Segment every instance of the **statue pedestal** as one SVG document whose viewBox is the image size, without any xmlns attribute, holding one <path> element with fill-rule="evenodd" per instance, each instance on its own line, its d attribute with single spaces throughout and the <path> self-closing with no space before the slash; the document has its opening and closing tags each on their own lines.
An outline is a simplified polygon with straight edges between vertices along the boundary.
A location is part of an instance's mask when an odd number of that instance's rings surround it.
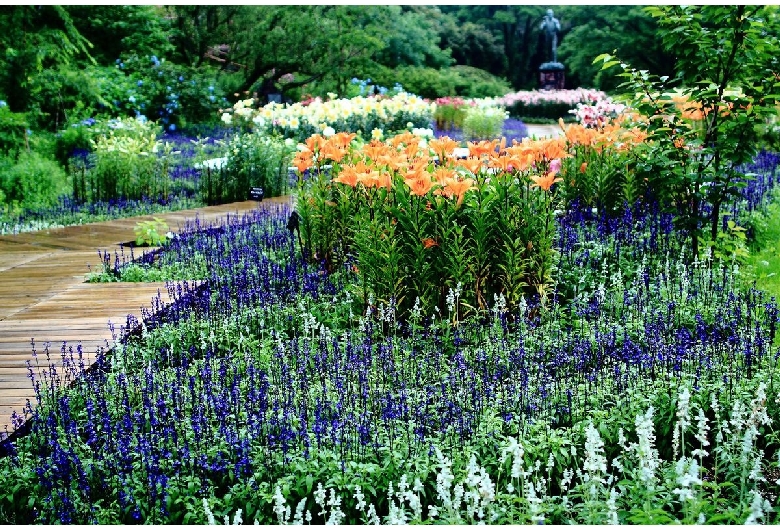
<svg viewBox="0 0 780 530">
<path fill-rule="evenodd" d="M 558 62 L 548 62 L 541 64 L 539 70 L 540 78 L 540 90 L 563 90 L 565 85 L 565 68 L 563 64 Z"/>
</svg>

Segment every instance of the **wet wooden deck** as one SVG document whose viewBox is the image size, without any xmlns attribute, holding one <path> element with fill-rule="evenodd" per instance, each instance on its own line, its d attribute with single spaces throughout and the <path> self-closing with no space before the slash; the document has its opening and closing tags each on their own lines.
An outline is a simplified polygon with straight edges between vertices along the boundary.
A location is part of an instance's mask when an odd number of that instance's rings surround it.
<svg viewBox="0 0 780 530">
<path fill-rule="evenodd" d="M 141 319 L 141 307 L 150 307 L 154 297 L 161 293 L 164 302 L 169 301 L 164 283 L 124 283 L 92 284 L 84 283 L 89 266 L 98 271 L 102 265 L 97 250 L 114 251 L 120 243 L 134 239 L 134 227 L 138 221 L 159 217 L 164 219 L 173 231 L 197 215 L 204 222 L 210 222 L 230 214 L 247 212 L 259 206 L 254 200 L 218 206 L 76 226 L 12 235 L 0 236 L 0 437 L 4 436 L 5 426 L 12 431 L 11 416 L 14 411 L 22 416 L 27 400 L 34 404 L 35 397 L 25 361 L 33 360 L 31 343 L 34 339 L 39 356 L 48 342 L 53 360 L 59 359 L 63 341 L 75 349 L 80 342 L 86 359 L 94 359 L 98 347 L 110 347 L 113 343 L 109 322 L 113 324 L 117 332 L 126 322 L 129 314 Z M 266 199 L 263 203 L 288 201 L 288 198 Z"/>
</svg>

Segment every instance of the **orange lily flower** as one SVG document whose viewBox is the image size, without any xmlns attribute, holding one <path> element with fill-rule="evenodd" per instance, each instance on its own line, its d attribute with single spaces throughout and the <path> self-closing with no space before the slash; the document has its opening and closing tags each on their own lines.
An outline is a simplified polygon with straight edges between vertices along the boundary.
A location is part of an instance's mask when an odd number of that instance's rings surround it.
<svg viewBox="0 0 780 530">
<path fill-rule="evenodd" d="M 438 246 L 438 244 L 435 239 L 429 238 L 424 238 L 423 240 L 422 238 L 422 243 L 425 249 L 432 248 L 430 247 Z"/>
<path fill-rule="evenodd" d="M 545 142 L 541 147 L 540 151 L 547 160 L 551 160 L 559 158 L 565 158 L 571 156 L 566 149 L 565 141 L 561 139 L 552 139 Z"/>
<path fill-rule="evenodd" d="M 450 157 L 454 150 L 458 147 L 459 143 L 446 136 L 444 136 L 438 139 L 433 139 L 428 142 L 429 147 L 442 159 Z"/>
<path fill-rule="evenodd" d="M 521 160 L 513 156 L 500 156 L 491 159 L 489 163 L 490 167 L 496 168 L 508 173 L 512 172 L 513 170 L 520 169 L 523 165 Z"/>
<path fill-rule="evenodd" d="M 379 186 L 380 182 L 380 173 L 375 170 L 370 170 L 370 171 L 357 174 L 357 182 L 363 184 L 366 188 L 370 188 Z"/>
<path fill-rule="evenodd" d="M 580 173 L 585 173 L 587 168 L 588 164 L 587 162 L 583 162 L 580 167 L 579 169 Z"/>
<path fill-rule="evenodd" d="M 416 177 L 405 179 L 405 182 L 409 187 L 412 193 L 417 196 L 424 196 L 431 190 L 435 183 L 431 180 L 430 175 L 426 172 L 421 172 Z"/>
<path fill-rule="evenodd" d="M 318 151 L 326 142 L 325 138 L 318 134 L 311 135 L 306 141 L 306 145 L 311 152 Z"/>
<path fill-rule="evenodd" d="M 332 142 L 329 142 L 321 146 L 319 153 L 321 159 L 328 159 L 332 160 L 337 163 L 341 161 L 346 154 L 346 150 Z"/>
<path fill-rule="evenodd" d="M 458 180 L 452 179 L 448 180 L 445 187 L 442 191 L 444 195 L 450 198 L 454 196 L 457 197 L 457 202 L 456 206 L 460 207 L 464 199 L 466 192 L 476 188 L 474 179 L 469 178 L 462 180 Z"/>
<path fill-rule="evenodd" d="M 484 140 L 477 143 L 473 142 L 468 142 L 468 147 L 470 156 L 478 158 L 485 155 L 495 154 L 496 144 L 497 146 L 497 140 L 488 141 Z"/>
<path fill-rule="evenodd" d="M 347 166 L 342 167 L 340 174 L 332 181 L 345 184 L 351 187 L 355 187 L 358 182 L 358 173 L 354 166 L 345 165 Z"/>
<path fill-rule="evenodd" d="M 302 173 L 311 167 L 313 162 L 312 159 L 312 151 L 299 151 L 293 159 L 293 164 L 300 173 Z"/>
<path fill-rule="evenodd" d="M 333 136 L 331 140 L 333 142 L 337 145 L 344 148 L 348 147 L 352 141 L 356 137 L 356 133 L 340 132 Z"/>
<path fill-rule="evenodd" d="M 456 172 L 453 168 L 447 167 L 438 167 L 433 173 L 432 177 L 434 181 L 441 183 L 445 182 L 449 179 L 456 177 Z"/>
<path fill-rule="evenodd" d="M 559 182 L 563 180 L 561 177 L 556 178 L 555 173 L 551 172 L 547 172 L 545 176 L 533 176 L 529 177 L 534 181 L 531 187 L 538 187 L 545 191 L 549 191 L 552 186 L 555 182 Z"/>
<path fill-rule="evenodd" d="M 413 144 L 418 144 L 420 139 L 419 137 L 407 131 L 408 132 L 401 133 L 391 138 L 389 142 L 393 147 L 398 148 L 401 144 L 408 145 Z"/>
<path fill-rule="evenodd" d="M 467 159 L 462 159 L 455 162 L 456 165 L 462 167 L 466 169 L 476 176 L 482 167 L 482 160 L 478 158 L 469 158 Z"/>
<path fill-rule="evenodd" d="M 410 143 L 405 145 L 403 152 L 408 158 L 412 158 L 416 156 L 419 152 L 420 148 L 418 143 Z"/>
<path fill-rule="evenodd" d="M 387 154 L 389 149 L 387 145 L 377 140 L 372 140 L 371 142 L 363 147 L 363 152 L 369 159 L 373 160 L 377 160 L 382 154 Z"/>
</svg>

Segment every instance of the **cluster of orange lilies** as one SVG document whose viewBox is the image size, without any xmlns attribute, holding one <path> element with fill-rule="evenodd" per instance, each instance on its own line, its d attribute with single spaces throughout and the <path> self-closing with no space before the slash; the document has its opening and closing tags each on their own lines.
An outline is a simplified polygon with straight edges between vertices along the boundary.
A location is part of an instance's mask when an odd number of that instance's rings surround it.
<svg viewBox="0 0 780 530">
<path fill-rule="evenodd" d="M 380 188 L 391 189 L 395 178 L 400 177 L 414 195 L 425 196 L 432 190 L 434 194 L 457 200 L 457 206 L 461 205 L 467 192 L 477 187 L 477 183 L 504 175 L 525 173 L 532 182 L 532 186 L 548 192 L 554 183 L 563 180 L 556 176 L 561 167 L 560 160 L 572 156 L 570 149 L 572 145 L 604 144 L 624 139 L 615 132 L 600 133 L 604 138 L 591 137 L 586 143 L 584 135 L 595 135 L 582 128 L 570 136 L 553 139 L 513 141 L 512 145 L 506 145 L 506 139 L 468 143 L 468 153 L 458 151 L 459 144 L 447 136 L 426 142 L 408 131 L 384 141 L 374 140 L 358 148 L 351 144 L 356 135 L 349 133 L 339 133 L 327 138 L 317 135 L 310 137 L 295 156 L 293 163 L 299 172 L 329 164 L 338 164 L 332 181 L 351 187 Z M 633 142 L 639 141 L 639 135 L 633 135 Z"/>
<path fill-rule="evenodd" d="M 564 125 L 563 120 L 559 122 L 567 141 L 572 147 L 583 146 L 592 148 L 600 154 L 606 148 L 613 148 L 618 151 L 627 151 L 647 140 L 647 132 L 637 127 L 625 127 L 625 118 L 610 121 L 600 128 L 589 128 L 579 124 Z"/>
</svg>

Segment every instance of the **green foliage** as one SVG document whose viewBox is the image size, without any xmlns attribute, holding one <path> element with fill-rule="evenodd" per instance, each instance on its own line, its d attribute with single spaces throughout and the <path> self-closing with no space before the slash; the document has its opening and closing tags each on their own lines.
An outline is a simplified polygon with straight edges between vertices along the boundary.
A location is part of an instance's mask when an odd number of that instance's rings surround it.
<svg viewBox="0 0 780 530">
<path fill-rule="evenodd" d="M 479 106 L 471 106 L 466 109 L 466 114 L 462 124 L 464 139 L 471 140 L 499 138 L 503 129 L 504 122 L 509 114 L 502 108 L 490 106 L 481 107 Z"/>
<path fill-rule="evenodd" d="M 392 70 L 379 70 L 372 73 L 372 78 L 378 83 L 389 87 L 398 81 L 407 91 L 425 98 L 434 99 L 449 96 L 457 96 L 473 98 L 495 97 L 502 96 L 512 89 L 505 81 L 477 68 L 463 66 L 459 66 L 437 69 L 425 67 L 409 66 L 402 66 Z"/>
<path fill-rule="evenodd" d="M 156 217 L 151 220 L 141 221 L 137 222 L 134 231 L 136 237 L 135 242 L 137 246 L 159 246 L 167 240 L 168 226 L 164 220 L 158 217 Z"/>
<path fill-rule="evenodd" d="M 289 168 L 295 148 L 294 142 L 276 137 L 268 137 L 253 133 L 244 133 L 233 137 L 224 144 L 224 156 L 218 167 L 207 167 L 202 170 L 199 185 L 199 192 L 206 204 L 221 204 L 230 202 L 248 200 L 250 187 L 263 187 L 265 197 L 274 197 L 287 194 L 289 190 Z"/>
<path fill-rule="evenodd" d="M 94 152 L 90 156 L 91 164 L 79 164 L 71 167 L 71 174 L 74 199 L 81 202 L 106 201 L 120 198 L 131 199 L 166 197 L 173 191 L 169 171 L 173 157 L 178 154 L 168 142 L 157 142 L 157 127 L 144 120 L 136 119 L 127 119 L 96 123 L 92 132 L 95 139 L 90 141 Z"/>
<path fill-rule="evenodd" d="M 3 101 L 0 105 L 0 155 L 12 153 L 16 152 L 25 146 L 27 138 L 27 131 L 29 127 L 28 119 L 26 114 L 13 112 L 9 109 L 8 105 Z"/>
<path fill-rule="evenodd" d="M 8 167 L 7 171 L 0 172 L 0 189 L 3 193 L 5 199 L 13 208 L 26 209 L 40 208 L 55 204 L 59 196 L 65 193 L 69 187 L 66 172 L 54 161 L 43 157 L 35 152 L 22 151 L 13 166 Z"/>
<path fill-rule="evenodd" d="M 454 128 L 462 128 L 464 120 L 466 116 L 466 102 L 460 98 L 440 98 L 436 100 L 436 108 L 434 112 L 433 118 L 437 128 L 441 131 L 450 131 Z"/>
<path fill-rule="evenodd" d="M 607 91 L 614 91 L 621 82 L 620 78 L 610 71 L 600 69 L 593 64 L 593 59 L 600 54 L 616 50 L 622 60 L 639 69 L 647 70 L 659 75 L 673 75 L 674 50 L 664 50 L 662 41 L 658 37 L 659 26 L 656 20 L 640 6 L 632 5 L 614 5 L 606 6 L 583 5 L 579 6 L 568 6 L 561 16 L 570 29 L 561 40 L 558 52 L 560 61 L 567 66 L 567 82 L 574 86 L 598 88 Z"/>
<path fill-rule="evenodd" d="M 734 183 L 740 165 L 752 159 L 756 152 L 758 136 L 756 125 L 775 113 L 779 84 L 774 74 L 778 69 L 779 39 L 764 30 L 769 11 L 761 6 L 677 6 L 647 9 L 658 20 L 664 45 L 678 54 L 676 68 L 679 73 L 676 80 L 652 75 L 606 55 L 595 58 L 606 69 L 619 64 L 627 81 L 622 86 L 634 94 L 633 107 L 649 117 L 647 129 L 654 146 L 645 160 L 644 169 L 651 185 L 661 200 L 674 205 L 678 225 L 690 233 L 693 254 L 698 255 L 701 232 L 709 225 L 709 240 L 717 240 L 723 202 L 738 191 Z M 674 80 L 684 85 L 678 94 L 669 93 L 668 88 Z M 711 204 L 711 210 L 704 209 L 703 204 Z"/>
<path fill-rule="evenodd" d="M 151 55 L 164 56 L 173 51 L 173 46 L 169 43 L 170 21 L 158 6 L 146 5 L 70 5 L 65 7 L 76 29 L 82 36 L 92 44 L 92 55 L 100 64 L 112 64 L 117 58 L 134 55 L 147 56 Z"/>
</svg>

